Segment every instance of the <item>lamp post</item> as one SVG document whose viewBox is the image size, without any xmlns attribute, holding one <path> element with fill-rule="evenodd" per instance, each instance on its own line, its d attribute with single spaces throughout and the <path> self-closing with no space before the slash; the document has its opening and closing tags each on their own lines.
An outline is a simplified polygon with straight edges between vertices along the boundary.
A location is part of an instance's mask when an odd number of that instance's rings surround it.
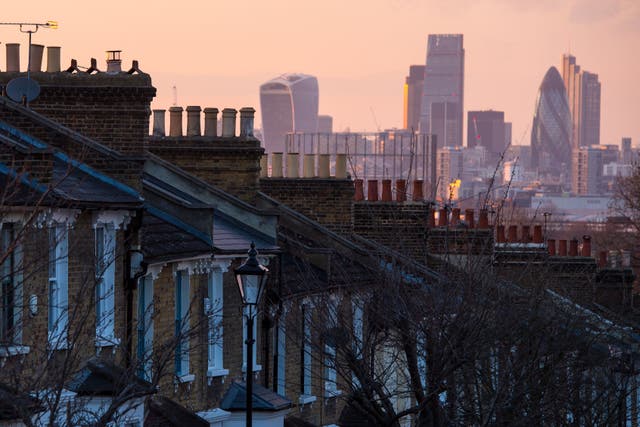
<svg viewBox="0 0 640 427">
<path fill-rule="evenodd" d="M 258 253 L 255 248 L 255 244 L 252 242 L 247 258 L 243 264 L 234 271 L 240 294 L 242 301 L 244 315 L 247 320 L 246 358 L 247 362 L 246 399 L 246 427 L 252 427 L 253 362 L 253 345 L 254 341 L 253 332 L 253 324 L 267 279 L 269 270 L 264 266 L 260 264 L 257 258 Z"/>
</svg>

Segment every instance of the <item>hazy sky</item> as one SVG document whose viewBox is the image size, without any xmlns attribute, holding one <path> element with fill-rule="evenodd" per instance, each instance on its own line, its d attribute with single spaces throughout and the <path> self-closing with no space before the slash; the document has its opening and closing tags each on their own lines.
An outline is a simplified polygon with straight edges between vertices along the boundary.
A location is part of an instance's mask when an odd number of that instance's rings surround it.
<svg viewBox="0 0 640 427">
<path fill-rule="evenodd" d="M 300 72 L 318 76 L 320 91 L 320 113 L 333 115 L 335 130 L 372 131 L 381 128 L 402 126 L 402 87 L 410 64 L 423 64 L 426 56 L 426 40 L 429 33 L 463 33 L 466 53 L 465 80 L 465 109 L 504 109 L 507 120 L 513 121 L 513 142 L 527 144 L 537 89 L 549 65 L 560 67 L 561 55 L 570 50 L 584 69 L 598 74 L 602 85 L 601 143 L 618 143 L 622 136 L 632 136 L 635 145 L 640 145 L 640 0 L 327 0 L 312 2 L 301 0 L 235 0 L 131 1 L 113 0 L 101 2 L 35 0 L 2 4 L 2 22 L 58 20 L 59 30 L 42 29 L 34 35 L 33 43 L 62 46 L 63 67 L 73 58 L 86 67 L 94 56 L 103 70 L 106 49 L 122 49 L 123 68 L 129 68 L 132 59 L 139 59 L 141 70 L 150 73 L 158 92 L 152 108 L 168 108 L 174 101 L 172 86 L 177 86 L 177 104 L 219 108 L 251 106 L 259 110 L 258 85 L 284 72 Z M 22 56 L 25 69 L 27 36 L 19 33 L 17 28 L 0 26 L 0 43 L 19 42 L 25 46 Z M 4 49 L 1 45 L 0 69 L 5 69 Z"/>
</svg>

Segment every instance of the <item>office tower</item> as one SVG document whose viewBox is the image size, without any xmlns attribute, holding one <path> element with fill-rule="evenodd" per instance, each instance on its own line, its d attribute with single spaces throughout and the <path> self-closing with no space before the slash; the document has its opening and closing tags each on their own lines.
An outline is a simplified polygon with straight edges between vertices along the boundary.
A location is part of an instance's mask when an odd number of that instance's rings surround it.
<svg viewBox="0 0 640 427">
<path fill-rule="evenodd" d="M 532 169 L 558 176 L 570 166 L 572 145 L 571 140 L 571 116 L 564 84 L 558 70 L 554 67 L 550 67 L 546 74 L 540 86 L 537 98 L 531 133 L 531 143 L 532 157 L 531 161 Z"/>
<path fill-rule="evenodd" d="M 457 199 L 457 191 L 460 185 L 456 185 L 456 181 L 462 178 L 463 170 L 463 148 L 458 146 L 456 147 L 444 147 L 437 150 L 437 193 L 440 199 L 444 201 L 453 200 Z"/>
<path fill-rule="evenodd" d="M 603 146 L 594 145 L 587 147 L 579 147 L 573 150 L 572 173 L 572 191 L 578 195 L 594 195 L 601 194 L 602 190 L 603 162 L 603 153 L 607 148 Z"/>
<path fill-rule="evenodd" d="M 512 123 L 510 122 L 506 122 L 504 123 L 505 137 L 505 147 L 510 147 L 512 143 Z"/>
<path fill-rule="evenodd" d="M 403 128 L 410 130 L 417 131 L 419 128 L 420 115 L 424 85 L 425 65 L 410 65 L 409 76 L 406 76 L 403 93 L 403 104 L 404 108 L 403 115 Z"/>
<path fill-rule="evenodd" d="M 568 97 L 568 101 L 572 119 L 572 140 L 574 148 L 582 146 L 597 145 L 600 143 L 600 110 L 601 86 L 597 74 L 582 70 L 580 66 L 576 64 L 576 58 L 569 54 L 564 54 L 562 60 L 562 76 Z"/>
<path fill-rule="evenodd" d="M 317 128 L 318 133 L 332 133 L 333 131 L 333 120 L 332 116 L 328 115 L 319 115 L 318 118 L 318 130 Z"/>
<path fill-rule="evenodd" d="M 621 143 L 621 162 L 624 164 L 631 164 L 633 160 L 632 139 L 628 137 L 623 137 Z"/>
<path fill-rule="evenodd" d="M 432 35 L 428 37 L 427 55 L 420 121 L 420 132 L 436 134 L 439 147 L 450 146 L 461 146 L 463 138 L 464 71 L 464 59 L 463 34 Z"/>
<path fill-rule="evenodd" d="M 316 77 L 303 74 L 284 74 L 260 86 L 260 101 L 262 118 L 263 138 L 264 147 L 267 152 L 287 152 L 285 143 L 287 133 L 294 132 L 317 132 L 318 122 L 319 88 Z"/>
<path fill-rule="evenodd" d="M 470 148 L 477 146 L 482 146 L 486 148 L 487 152 L 487 162 L 495 165 L 501 154 L 506 149 L 506 143 L 504 112 L 498 111 L 489 110 L 485 111 L 469 111 L 467 119 L 468 130 L 467 137 L 467 146 Z"/>
</svg>

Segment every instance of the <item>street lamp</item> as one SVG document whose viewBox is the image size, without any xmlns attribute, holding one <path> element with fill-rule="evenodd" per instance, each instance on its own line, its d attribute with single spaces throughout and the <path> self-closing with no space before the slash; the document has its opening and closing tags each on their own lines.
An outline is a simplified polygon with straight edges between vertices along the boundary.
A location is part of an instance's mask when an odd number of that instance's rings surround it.
<svg viewBox="0 0 640 427">
<path fill-rule="evenodd" d="M 253 345 L 254 341 L 253 332 L 253 324 L 267 279 L 269 271 L 266 267 L 260 264 L 257 258 L 258 253 L 255 248 L 253 241 L 248 252 L 248 257 L 242 265 L 234 271 L 243 306 L 246 311 L 244 315 L 247 320 L 246 358 L 247 362 L 246 401 L 246 427 L 252 427 L 252 399 L 253 377 Z"/>
</svg>

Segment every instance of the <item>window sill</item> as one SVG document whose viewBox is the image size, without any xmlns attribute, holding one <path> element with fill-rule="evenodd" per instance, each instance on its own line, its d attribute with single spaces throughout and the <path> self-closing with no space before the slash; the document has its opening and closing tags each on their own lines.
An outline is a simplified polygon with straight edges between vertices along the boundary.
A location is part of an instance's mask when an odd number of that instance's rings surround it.
<svg viewBox="0 0 640 427">
<path fill-rule="evenodd" d="M 207 372 L 207 377 L 218 377 L 225 376 L 229 374 L 229 370 L 227 369 L 223 369 L 209 368 Z"/>
<path fill-rule="evenodd" d="M 175 382 L 178 383 L 190 383 L 194 381 L 195 379 L 195 375 L 193 374 L 184 374 L 186 375 L 182 375 L 176 376 Z"/>
<path fill-rule="evenodd" d="M 334 390 L 329 390 L 325 389 L 324 394 L 324 398 L 327 399 L 341 396 L 343 392 L 341 392 L 343 391 L 338 389 Z"/>
<path fill-rule="evenodd" d="M 0 358 L 5 358 L 20 355 L 27 355 L 30 351 L 30 347 L 21 345 L 0 345 Z"/>
<path fill-rule="evenodd" d="M 309 404 L 314 402 L 317 400 L 316 396 L 312 395 L 304 395 L 304 394 L 299 396 L 298 403 L 301 405 Z"/>
<path fill-rule="evenodd" d="M 61 339 L 53 340 L 55 339 L 49 339 L 48 346 L 49 351 L 64 350 L 68 349 L 68 343 L 66 338 Z"/>
<path fill-rule="evenodd" d="M 111 346 L 115 347 L 120 345 L 120 339 L 118 338 L 114 338 L 96 337 L 95 342 L 95 346 L 98 347 L 111 347 Z"/>
<path fill-rule="evenodd" d="M 262 370 L 262 366 L 260 365 L 254 365 L 253 368 L 253 372 L 254 374 L 261 371 Z M 247 368 L 246 364 L 243 364 L 242 367 L 242 372 L 245 373 L 246 373 Z"/>
</svg>

